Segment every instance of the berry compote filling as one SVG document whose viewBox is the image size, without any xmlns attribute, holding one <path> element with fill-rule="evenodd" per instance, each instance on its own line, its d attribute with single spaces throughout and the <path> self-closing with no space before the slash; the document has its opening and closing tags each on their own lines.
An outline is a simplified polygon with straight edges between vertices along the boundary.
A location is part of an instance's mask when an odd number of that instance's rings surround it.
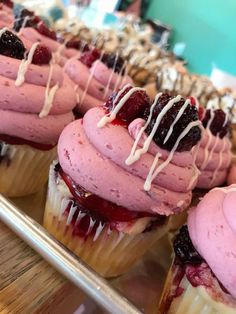
<svg viewBox="0 0 236 314">
<path fill-rule="evenodd" d="M 144 114 L 144 113 L 150 106 L 150 100 L 147 94 L 144 90 L 138 90 L 134 92 L 133 92 L 131 96 L 127 99 L 123 106 L 119 111 L 117 114 L 116 118 L 117 119 L 113 121 L 113 124 L 119 124 L 127 126 L 130 123 L 135 119 L 138 118 L 143 118 Z M 118 92 L 112 94 L 104 105 L 104 107 L 108 113 L 114 110 L 114 108 L 118 105 L 121 100 L 133 87 L 130 85 L 123 91 L 117 99 Z"/>
<path fill-rule="evenodd" d="M 174 102 L 173 106 L 164 114 L 156 131 L 153 139 L 158 146 L 169 151 L 171 151 L 178 139 L 181 134 L 187 127 L 191 122 L 198 120 L 198 112 L 196 106 L 193 104 L 188 104 L 184 111 L 178 119 L 176 122 L 175 120 L 186 100 L 182 98 L 178 101 Z M 190 149 L 197 144 L 201 137 L 201 129 L 197 126 L 193 126 L 185 136 L 180 142 L 176 150 L 179 152 L 192 150 Z M 155 107 L 152 114 L 151 120 L 146 130 L 146 134 L 150 135 L 156 122 L 157 118 L 164 108 L 174 97 L 167 93 L 163 93 L 158 99 Z M 150 114 L 150 108 L 148 108 L 143 116 L 147 121 Z M 171 127 L 173 127 L 173 130 L 166 142 L 165 139 Z"/>
<path fill-rule="evenodd" d="M 55 171 L 62 179 L 68 187 L 73 198 L 69 207 L 66 211 L 72 207 L 77 207 L 77 211 L 74 216 L 77 217 L 79 212 L 83 212 L 87 216 L 95 221 L 99 223 L 108 224 L 111 230 L 116 228 L 117 224 L 122 223 L 131 223 L 137 219 L 142 218 L 149 217 L 154 219 L 150 223 L 145 230 L 145 232 L 151 231 L 166 222 L 166 217 L 161 215 L 144 212 L 131 211 L 126 208 L 119 206 L 96 195 L 86 190 L 82 187 L 75 184 L 73 180 L 63 171 L 58 163 L 55 167 Z M 89 221 L 87 218 L 86 226 L 84 226 L 81 228 L 87 230 L 86 227 Z M 78 230 L 78 226 L 76 226 Z"/>
<path fill-rule="evenodd" d="M 223 299 L 223 295 L 228 293 L 227 291 L 214 275 L 208 265 L 195 249 L 190 238 L 187 225 L 186 225 L 181 228 L 179 232 L 175 238 L 173 244 L 175 254 L 175 258 L 174 263 L 172 267 L 173 276 L 172 281 L 172 288 L 165 302 L 165 309 L 164 313 L 167 313 L 170 306 L 174 298 L 176 298 L 182 294 L 184 290 L 181 286 L 181 281 L 185 275 L 193 287 L 203 286 L 208 289 L 214 297 Z M 218 291 L 218 287 L 223 291 Z"/>
<path fill-rule="evenodd" d="M 208 126 L 210 120 L 212 119 L 212 120 L 209 126 L 211 133 L 216 136 L 217 135 L 221 138 L 222 138 L 228 134 L 229 130 L 230 123 L 229 118 L 228 120 L 224 111 L 220 109 L 214 110 L 207 109 L 204 116 L 202 120 L 202 123 L 205 128 Z M 213 114 L 213 118 L 212 116 Z"/>
<path fill-rule="evenodd" d="M 0 38 L 0 54 L 5 56 L 21 60 L 24 59 L 25 54 L 26 50 L 22 41 L 16 35 L 11 32 L 7 30 L 4 32 L 3 32 Z"/>
<path fill-rule="evenodd" d="M 46 151 L 50 150 L 56 146 L 56 144 L 43 144 L 34 142 L 20 138 L 3 134 L 0 134 L 0 142 L 3 142 L 7 144 L 14 145 L 27 145 L 39 150 Z"/>
</svg>

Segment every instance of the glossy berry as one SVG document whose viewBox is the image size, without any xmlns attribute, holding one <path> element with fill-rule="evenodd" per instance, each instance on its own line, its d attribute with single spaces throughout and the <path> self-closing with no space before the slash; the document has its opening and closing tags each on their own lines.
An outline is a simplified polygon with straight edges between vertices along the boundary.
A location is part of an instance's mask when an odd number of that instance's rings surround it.
<svg viewBox="0 0 236 314">
<path fill-rule="evenodd" d="M 128 124 L 137 118 L 142 118 L 146 109 L 150 107 L 150 100 L 147 94 L 144 90 L 138 90 L 133 93 L 128 99 L 123 106 L 119 111 L 117 115 L 117 118 Z M 120 96 L 117 100 L 116 97 L 118 93 L 113 93 L 105 104 L 104 106 L 108 112 L 111 112 L 114 108 L 119 102 L 133 87 L 130 84 Z"/>
<path fill-rule="evenodd" d="M 26 9 L 21 9 L 15 16 L 15 20 L 14 24 L 13 29 L 18 32 L 23 26 L 26 27 L 31 27 L 36 28 L 37 24 L 42 20 L 31 11 Z"/>
<path fill-rule="evenodd" d="M 108 68 L 114 69 L 114 72 L 120 73 L 124 64 L 124 61 L 119 55 L 118 58 L 116 54 L 107 54 L 105 53 L 102 57 L 101 61 L 106 64 Z M 123 68 L 122 75 L 124 74 L 124 70 Z"/>
<path fill-rule="evenodd" d="M 162 118 L 153 139 L 158 146 L 169 151 L 171 151 L 180 135 L 186 128 L 191 122 L 198 120 L 198 112 L 196 106 L 189 104 L 181 116 L 175 124 L 172 132 L 168 140 L 164 143 L 166 137 L 171 126 L 172 126 L 175 119 L 185 102 L 185 98 L 181 98 L 181 100 L 173 104 L 173 105 Z M 201 132 L 200 127 L 196 126 L 190 129 L 190 130 L 180 142 L 176 150 L 180 152 L 181 151 L 189 151 L 193 146 L 197 144 L 201 137 Z M 163 93 L 159 98 L 153 112 L 151 120 L 145 132 L 149 135 L 152 131 L 158 116 L 173 97 L 166 93 Z M 146 110 L 144 117 L 147 121 L 151 110 Z"/>
<path fill-rule="evenodd" d="M 88 67 L 91 67 L 94 62 L 98 59 L 100 58 L 100 52 L 95 48 L 90 51 L 85 51 L 87 52 L 82 53 L 81 58 L 80 56 L 79 60 Z"/>
<path fill-rule="evenodd" d="M 34 53 L 32 63 L 38 65 L 42 65 L 49 64 L 52 58 L 52 56 L 51 52 L 48 47 L 47 47 L 43 45 L 39 45 L 36 49 Z"/>
<path fill-rule="evenodd" d="M 174 240 L 173 246 L 176 257 L 176 262 L 179 264 L 186 264 L 188 263 L 196 265 L 201 263 L 203 260 L 202 258 L 196 250 L 193 245 L 191 240 L 189 236 L 188 228 L 186 225 L 182 227 L 177 235 Z"/>
<path fill-rule="evenodd" d="M 207 127 L 212 116 L 213 113 L 214 117 L 212 121 L 209 126 L 210 130 L 213 135 L 219 135 L 220 138 L 222 138 L 226 135 L 228 134 L 229 128 L 229 120 L 226 121 L 226 115 L 224 111 L 220 109 L 219 109 L 212 111 L 208 109 L 209 110 L 206 110 L 202 123 L 205 128 Z"/>
<path fill-rule="evenodd" d="M 18 59 L 23 59 L 25 54 L 26 49 L 25 48 L 22 41 L 14 34 L 11 32 L 7 30 L 2 34 L 2 35 L 0 38 L 0 54 L 3 55 L 13 58 Z"/>
<path fill-rule="evenodd" d="M 41 34 L 45 36 L 54 40 L 57 40 L 57 37 L 55 31 L 51 30 L 47 27 L 43 21 L 40 21 L 37 25 L 36 30 Z"/>
<path fill-rule="evenodd" d="M 204 107 L 200 105 L 198 111 L 199 120 L 202 121 L 204 117 L 205 113 L 205 111 Z"/>
<path fill-rule="evenodd" d="M 13 9 L 14 5 L 14 3 L 10 0 L 0 0 L 0 5 L 1 3 L 7 6 L 12 9 Z"/>
<path fill-rule="evenodd" d="M 72 39 L 68 41 L 67 40 L 66 47 L 69 48 L 70 48 L 78 50 L 82 49 L 82 53 L 83 52 L 91 50 L 89 49 L 89 45 L 88 44 L 83 42 L 83 41 L 76 39 Z"/>
</svg>

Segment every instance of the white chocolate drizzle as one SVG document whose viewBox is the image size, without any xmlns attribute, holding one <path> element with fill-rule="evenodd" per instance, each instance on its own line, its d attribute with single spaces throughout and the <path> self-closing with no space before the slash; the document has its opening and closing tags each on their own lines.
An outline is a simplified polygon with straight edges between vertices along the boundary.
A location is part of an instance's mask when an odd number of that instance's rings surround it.
<svg viewBox="0 0 236 314">
<path fill-rule="evenodd" d="M 17 78 L 15 82 L 15 86 L 19 87 L 20 86 L 25 82 L 25 75 L 28 70 L 28 69 L 32 62 L 34 54 L 36 50 L 39 45 L 39 42 L 37 42 L 33 44 L 26 59 L 22 60 L 19 67 L 17 75 Z"/>
<path fill-rule="evenodd" d="M 58 83 L 52 87 L 50 89 L 51 78 L 52 80 L 53 69 L 53 65 L 51 62 L 50 67 L 49 74 L 46 88 L 45 93 L 45 98 L 44 105 L 39 115 L 40 118 L 46 117 L 49 113 L 53 104 L 53 101 L 56 93 L 59 88 L 59 84 Z"/>
<path fill-rule="evenodd" d="M 226 140 L 224 138 L 222 147 L 219 153 L 219 161 L 218 165 L 215 169 L 213 173 L 212 179 L 211 180 L 210 185 L 213 184 L 214 181 L 218 172 L 222 165 L 223 161 L 223 155 L 225 148 L 226 144 Z"/>
<path fill-rule="evenodd" d="M 106 124 L 111 122 L 115 120 L 118 112 L 123 107 L 126 102 L 131 96 L 134 92 L 139 91 L 144 91 L 144 88 L 134 87 L 133 88 L 129 90 L 125 96 L 123 97 L 122 98 L 114 109 L 109 113 L 101 118 L 102 119 L 98 122 L 97 127 L 100 128 L 104 127 Z M 115 104 L 116 102 L 122 94 L 127 88 L 128 87 L 132 85 L 128 84 L 127 84 L 119 91 L 115 98 L 113 102 Z"/>
<path fill-rule="evenodd" d="M 5 27 L 1 29 L 0 32 L 0 38 L 1 38 L 3 34 L 7 31 L 8 31 L 10 30 L 6 27 Z"/>
</svg>

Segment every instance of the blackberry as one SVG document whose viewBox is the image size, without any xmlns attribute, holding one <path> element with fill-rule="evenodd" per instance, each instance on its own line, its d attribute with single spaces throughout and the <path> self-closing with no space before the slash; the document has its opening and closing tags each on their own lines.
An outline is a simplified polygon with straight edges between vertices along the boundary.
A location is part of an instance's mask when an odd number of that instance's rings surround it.
<svg viewBox="0 0 236 314">
<path fill-rule="evenodd" d="M 26 9 L 21 9 L 15 16 L 15 20 L 13 28 L 17 33 L 22 27 L 22 26 L 36 28 L 37 24 L 42 20 L 37 16 L 35 16 L 34 12 L 31 11 Z"/>
<path fill-rule="evenodd" d="M 222 138 L 229 133 L 230 122 L 228 119 L 226 123 L 226 115 L 224 111 L 220 109 L 214 110 L 214 112 L 208 109 L 205 114 L 204 119 L 203 117 L 202 123 L 205 128 L 207 127 L 208 123 L 212 116 L 210 115 L 214 114 L 214 117 L 210 125 L 210 130 L 213 135 L 219 135 L 220 138 Z"/>
<path fill-rule="evenodd" d="M 7 30 L 2 34 L 2 35 L 0 38 L 0 54 L 3 55 L 13 58 L 17 59 L 21 59 L 20 60 L 24 58 L 26 50 L 23 43 L 16 35 L 11 32 Z"/>
<path fill-rule="evenodd" d="M 186 108 L 184 112 L 174 126 L 171 134 L 165 144 L 164 142 L 165 138 L 171 126 L 179 112 L 185 102 L 185 98 L 181 98 L 180 101 L 174 103 L 174 104 L 167 112 L 163 117 L 158 127 L 153 139 L 158 146 L 169 151 L 173 148 L 178 138 L 188 125 L 190 123 L 198 120 L 198 113 L 197 109 L 195 105 L 189 104 Z M 192 128 L 180 142 L 176 150 L 180 152 L 183 151 L 189 151 L 193 146 L 197 144 L 201 137 L 201 132 L 200 127 L 196 126 Z M 167 93 L 163 93 L 159 98 L 155 107 L 153 111 L 152 118 L 145 132 L 149 135 L 151 133 L 154 126 L 157 118 L 163 109 L 173 97 Z M 144 119 L 147 120 L 150 113 L 149 107 L 144 114 Z"/>
<path fill-rule="evenodd" d="M 122 68 L 124 64 L 124 61 L 119 55 L 118 58 L 116 54 L 109 54 L 105 53 L 102 57 L 101 61 L 105 64 L 106 64 L 108 68 L 110 68 L 114 69 L 114 72 L 119 73 L 122 71 L 123 72 L 120 74 L 124 75 L 124 69 L 122 70 Z"/>
<path fill-rule="evenodd" d="M 203 260 L 202 258 L 196 250 L 193 245 L 189 235 L 188 228 L 186 225 L 182 227 L 181 228 L 177 236 L 175 237 L 173 245 L 175 254 L 176 256 L 176 263 L 179 264 L 186 264 L 188 263 L 196 265 L 200 264 Z"/>
</svg>

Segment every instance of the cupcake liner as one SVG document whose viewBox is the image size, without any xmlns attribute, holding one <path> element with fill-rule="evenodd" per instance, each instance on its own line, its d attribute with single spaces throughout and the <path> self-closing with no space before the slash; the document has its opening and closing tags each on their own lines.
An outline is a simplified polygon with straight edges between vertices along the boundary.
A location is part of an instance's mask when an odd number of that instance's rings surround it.
<svg viewBox="0 0 236 314">
<path fill-rule="evenodd" d="M 48 151 L 44 151 L 36 149 L 27 145 L 11 145 L 3 143 L 1 151 L 0 166 L 0 192 L 6 196 L 11 197 L 15 197 L 28 195 L 39 191 L 42 187 L 47 182 L 48 174 L 48 170 L 50 165 L 56 154 L 56 147 Z"/>
<path fill-rule="evenodd" d="M 168 231 L 168 224 L 161 225 L 154 231 L 146 232 L 135 235 L 126 234 L 115 230 L 111 230 L 109 226 L 95 221 L 90 217 L 89 227 L 85 237 L 79 236 L 81 219 L 87 214 L 78 211 L 75 218 L 75 209 L 72 205 L 65 216 L 64 212 L 72 200 L 59 189 L 55 181 L 54 166 L 50 169 L 48 193 L 44 218 L 44 226 L 55 238 L 61 242 L 104 277 L 115 277 L 125 272 L 159 239 Z M 72 219 L 77 220 L 72 223 Z"/>
<path fill-rule="evenodd" d="M 180 287 L 184 289 L 184 290 L 180 296 L 176 297 L 171 300 L 168 298 L 171 293 L 172 289 L 177 288 L 174 284 L 174 269 L 172 266 L 168 274 L 160 304 L 158 313 L 163 314 L 226 314 L 231 314 L 236 313 L 236 307 L 232 307 L 228 305 L 221 302 L 218 302 L 211 297 L 207 290 L 204 286 L 199 286 L 195 287 L 191 285 L 186 276 L 183 277 L 180 283 Z"/>
</svg>

